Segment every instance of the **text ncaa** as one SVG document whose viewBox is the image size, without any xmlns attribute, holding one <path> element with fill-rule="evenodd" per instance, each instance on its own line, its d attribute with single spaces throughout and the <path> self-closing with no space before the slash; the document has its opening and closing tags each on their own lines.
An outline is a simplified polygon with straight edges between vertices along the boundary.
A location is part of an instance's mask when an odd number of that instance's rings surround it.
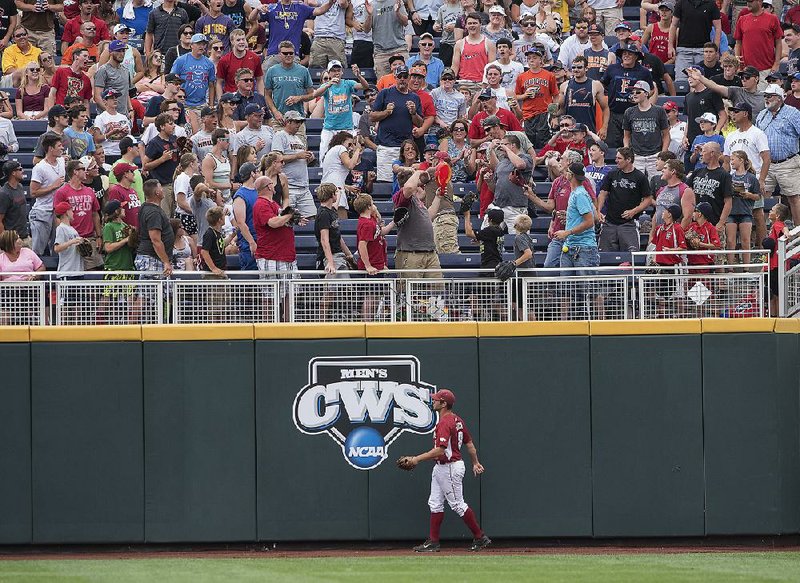
<svg viewBox="0 0 800 583">
<path fill-rule="evenodd" d="M 429 433 L 434 429 L 436 418 L 431 406 L 431 396 L 436 390 L 435 386 L 423 382 L 419 379 L 420 363 L 415 357 L 402 355 L 374 357 L 318 357 L 309 361 L 309 382 L 297 393 L 293 406 L 293 417 L 296 427 L 302 432 L 310 435 L 326 433 L 341 447 L 344 457 L 351 466 L 360 470 L 369 470 L 377 467 L 387 458 L 389 445 L 405 431 L 423 434 Z"/>
</svg>

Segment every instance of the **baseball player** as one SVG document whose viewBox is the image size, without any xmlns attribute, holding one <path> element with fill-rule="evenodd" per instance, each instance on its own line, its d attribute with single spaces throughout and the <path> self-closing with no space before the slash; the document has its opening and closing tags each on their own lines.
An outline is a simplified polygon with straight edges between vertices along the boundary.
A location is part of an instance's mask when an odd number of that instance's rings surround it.
<svg viewBox="0 0 800 583">
<path fill-rule="evenodd" d="M 452 391 L 443 388 L 432 395 L 433 408 L 440 416 L 434 432 L 434 447 L 428 452 L 415 456 L 403 456 L 397 463 L 402 469 L 411 470 L 422 461 L 436 460 L 432 471 L 431 492 L 428 502 L 431 512 L 429 537 L 423 544 L 413 547 L 415 552 L 440 552 L 440 530 L 444 515 L 444 501 L 461 517 L 473 534 L 474 539 L 469 550 L 478 551 L 489 545 L 491 541 L 480 528 L 473 511 L 464 501 L 462 481 L 465 474 L 465 466 L 461 453 L 461 446 L 465 447 L 472 460 L 474 476 L 484 473 L 484 468 L 480 462 L 471 436 L 462 419 L 452 411 L 456 399 Z"/>
</svg>

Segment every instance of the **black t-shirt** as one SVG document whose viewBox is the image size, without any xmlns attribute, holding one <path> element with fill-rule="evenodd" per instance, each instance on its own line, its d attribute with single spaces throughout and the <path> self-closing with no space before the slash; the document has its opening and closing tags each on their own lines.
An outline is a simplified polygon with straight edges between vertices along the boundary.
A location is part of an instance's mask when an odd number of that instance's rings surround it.
<svg viewBox="0 0 800 583">
<path fill-rule="evenodd" d="M 18 13 L 14 0 L 0 0 L 0 38 L 4 37 L 8 31 L 8 28 L 10 17 L 17 15 Z"/>
<path fill-rule="evenodd" d="M 2 222 L 5 230 L 15 230 L 21 238 L 25 238 L 29 236 L 28 221 L 28 208 L 23 186 L 20 184 L 16 188 L 12 188 L 7 182 L 0 190 L 0 212 L 3 216 Z"/>
<path fill-rule="evenodd" d="M 694 120 L 698 117 L 705 113 L 711 113 L 718 117 L 721 110 L 725 108 L 720 95 L 707 88 L 700 92 L 695 92 L 691 91 L 686 95 L 684 109 L 688 118 L 687 123 L 687 136 L 688 142 L 691 146 L 695 137 L 701 133 L 699 126 Z"/>
<path fill-rule="evenodd" d="M 202 248 L 208 252 L 215 266 L 220 269 L 224 270 L 227 266 L 226 259 L 224 252 L 224 236 L 219 232 L 212 228 L 208 228 L 205 233 L 202 240 Z M 202 269 L 205 271 L 211 271 L 205 261 L 202 261 Z"/>
<path fill-rule="evenodd" d="M 714 0 L 679 0 L 675 6 L 674 17 L 680 20 L 679 32 L 677 42 L 677 47 L 692 48 L 702 48 L 709 40 L 713 21 L 721 18 L 720 12 Z"/>
<path fill-rule="evenodd" d="M 786 68 L 787 78 L 784 87 L 787 91 L 791 89 L 790 83 L 794 74 L 800 72 L 800 48 L 790 51 L 787 60 L 787 70 Z"/>
<path fill-rule="evenodd" d="M 659 95 L 666 95 L 666 91 L 663 83 L 663 79 L 666 72 L 663 62 L 657 57 L 648 52 L 644 53 L 643 52 L 642 65 L 651 72 L 652 79 L 657 88 Z"/>
<path fill-rule="evenodd" d="M 152 97 L 148 102 L 147 108 L 145 112 L 145 117 L 157 117 L 160 113 L 160 107 L 165 98 L 161 95 L 157 95 Z M 181 109 L 177 122 L 178 125 L 186 125 L 185 108 L 183 104 L 178 103 L 179 108 Z"/>
<path fill-rule="evenodd" d="M 703 76 L 710 79 L 715 76 L 723 74 L 723 70 L 721 65 L 719 61 L 712 67 L 707 67 L 701 60 L 700 66 Z"/>
<path fill-rule="evenodd" d="M 491 224 L 476 233 L 476 239 L 480 242 L 481 264 L 481 268 L 495 268 L 502 260 L 502 255 L 504 244 L 504 236 L 506 232 L 502 226 L 492 225 Z"/>
<path fill-rule="evenodd" d="M 332 254 L 342 253 L 341 242 L 341 235 L 337 210 L 320 205 L 315 222 L 314 229 L 315 235 L 318 242 L 317 257 L 317 261 L 323 261 L 325 257 L 325 253 L 321 245 L 321 232 L 324 228 L 328 230 L 329 241 Z"/>
<path fill-rule="evenodd" d="M 725 79 L 724 74 L 721 73 L 709 78 L 712 80 L 712 81 L 721 86 L 728 87 L 742 87 L 741 82 L 738 76 L 734 76 L 734 78 L 730 80 Z"/>
<path fill-rule="evenodd" d="M 175 235 L 166 213 L 156 204 L 146 202 L 140 207 L 139 216 L 139 243 L 136 254 L 140 254 L 158 258 L 149 235 L 149 230 L 159 230 L 161 233 L 161 240 L 164 245 L 167 256 L 171 258 L 173 251 L 175 239 Z"/>
<path fill-rule="evenodd" d="M 172 158 L 164 162 L 158 166 L 150 170 L 151 177 L 157 179 L 161 185 L 172 184 L 175 171 L 177 167 L 179 159 L 176 140 L 174 136 L 170 137 L 169 141 L 165 141 L 159 135 L 155 135 L 148 143 L 145 149 L 145 154 L 150 161 L 160 158 L 166 150 L 173 150 Z"/>
<path fill-rule="evenodd" d="M 233 21 L 235 27 L 246 31 L 248 29 L 244 8 L 244 0 L 239 0 L 232 6 L 228 6 L 228 3 L 223 3 L 221 10 L 222 13 L 230 17 Z"/>
<path fill-rule="evenodd" d="M 639 205 L 644 198 L 650 195 L 650 187 L 645 174 L 637 169 L 633 169 L 630 173 L 625 173 L 616 167 L 604 179 L 599 190 L 608 192 L 606 207 L 606 221 L 611 224 L 618 225 L 629 223 L 634 219 L 623 219 L 622 213 Z"/>
<path fill-rule="evenodd" d="M 718 222 L 724 206 L 724 199 L 732 197 L 732 186 L 731 175 L 721 167 L 710 170 L 706 168 L 699 169 L 693 173 L 688 185 L 694 190 L 696 202 L 707 202 L 712 206 L 715 215 L 712 221 L 716 224 Z"/>
</svg>

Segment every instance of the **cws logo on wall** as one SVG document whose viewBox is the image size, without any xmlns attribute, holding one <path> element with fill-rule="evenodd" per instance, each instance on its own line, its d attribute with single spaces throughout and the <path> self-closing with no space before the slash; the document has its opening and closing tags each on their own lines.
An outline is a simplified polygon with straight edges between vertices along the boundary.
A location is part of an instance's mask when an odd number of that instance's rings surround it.
<svg viewBox="0 0 800 583">
<path fill-rule="evenodd" d="M 435 425 L 435 415 L 432 410 L 430 397 L 436 390 L 434 386 L 420 380 L 420 363 L 414 356 L 383 356 L 379 357 L 317 357 L 309 362 L 309 382 L 297 393 L 293 406 L 293 422 L 301 432 L 310 435 L 326 433 L 340 446 L 345 459 L 352 467 L 361 470 L 375 469 L 387 458 L 389 445 L 405 431 L 421 434 L 431 433 Z"/>
</svg>

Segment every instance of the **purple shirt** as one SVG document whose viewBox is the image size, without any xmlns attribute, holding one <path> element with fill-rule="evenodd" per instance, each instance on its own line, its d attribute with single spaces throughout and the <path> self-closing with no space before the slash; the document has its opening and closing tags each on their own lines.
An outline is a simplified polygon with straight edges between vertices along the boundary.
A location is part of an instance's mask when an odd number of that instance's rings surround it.
<svg viewBox="0 0 800 583">
<path fill-rule="evenodd" d="M 269 23 L 269 37 L 267 49 L 267 55 L 278 54 L 278 44 L 285 40 L 291 41 L 295 48 L 295 52 L 299 54 L 302 28 L 306 20 L 314 18 L 313 13 L 314 9 L 306 4 L 294 2 L 287 5 L 279 2 L 270 6 L 268 12 L 260 14 L 260 21 Z"/>
<path fill-rule="evenodd" d="M 229 36 L 231 32 L 235 27 L 232 18 L 224 14 L 221 14 L 214 19 L 208 15 L 203 15 L 196 21 L 195 32 L 204 34 L 208 38 L 210 42 L 216 39 L 223 42 L 223 51 L 226 52 L 230 50 L 230 45 Z"/>
</svg>

